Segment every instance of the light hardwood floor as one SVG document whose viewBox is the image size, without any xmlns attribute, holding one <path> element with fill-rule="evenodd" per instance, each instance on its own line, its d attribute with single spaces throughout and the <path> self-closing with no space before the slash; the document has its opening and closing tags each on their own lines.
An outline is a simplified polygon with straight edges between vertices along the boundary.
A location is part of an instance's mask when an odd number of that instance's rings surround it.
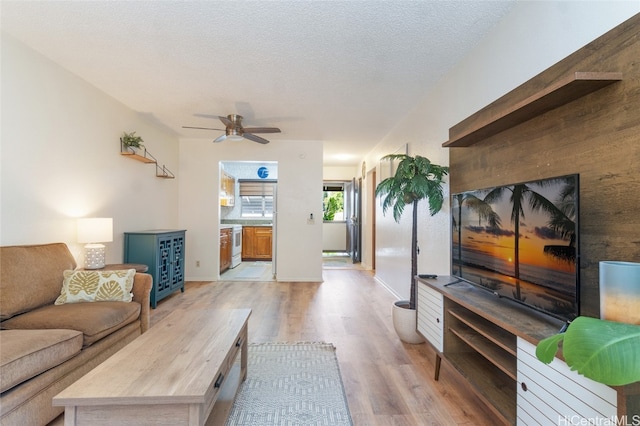
<svg viewBox="0 0 640 426">
<path fill-rule="evenodd" d="M 221 308 L 249 308 L 253 310 L 249 323 L 249 341 L 254 343 L 271 342 L 330 342 L 336 346 L 338 359 L 354 425 L 493 425 L 497 422 L 465 385 L 464 381 L 443 362 L 439 381 L 433 381 L 435 352 L 428 344 L 408 345 L 399 341 L 393 329 L 391 315 L 392 295 L 374 280 L 370 272 L 359 269 L 323 269 L 323 283 L 243 282 L 187 282 L 185 293 L 176 293 L 160 302 L 151 315 L 152 326 L 177 307 L 215 306 Z"/>
</svg>

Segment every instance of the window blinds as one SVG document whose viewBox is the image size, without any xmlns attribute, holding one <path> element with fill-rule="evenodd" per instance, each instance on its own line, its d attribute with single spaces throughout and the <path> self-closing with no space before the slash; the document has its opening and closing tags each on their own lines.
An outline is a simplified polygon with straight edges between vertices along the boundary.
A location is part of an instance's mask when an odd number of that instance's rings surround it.
<svg viewBox="0 0 640 426">
<path fill-rule="evenodd" d="M 240 180 L 239 185 L 239 190 L 240 196 L 263 196 L 272 197 L 274 193 L 275 182 L 256 181 L 244 180 Z"/>
</svg>

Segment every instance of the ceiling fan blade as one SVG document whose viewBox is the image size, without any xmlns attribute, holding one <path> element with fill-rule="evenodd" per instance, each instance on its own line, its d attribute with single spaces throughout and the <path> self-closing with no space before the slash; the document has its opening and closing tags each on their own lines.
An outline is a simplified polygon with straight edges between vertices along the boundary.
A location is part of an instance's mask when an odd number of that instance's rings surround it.
<svg viewBox="0 0 640 426">
<path fill-rule="evenodd" d="M 214 143 L 217 143 L 225 141 L 227 138 L 227 136 L 228 135 L 224 134 L 219 137 L 213 140 Z"/>
<path fill-rule="evenodd" d="M 263 144 L 268 144 L 269 142 L 270 141 L 259 136 L 249 133 L 245 132 L 242 136 L 247 139 L 249 140 Z"/>
<path fill-rule="evenodd" d="M 224 131 L 225 129 L 210 128 L 206 127 L 198 127 L 186 126 L 182 126 L 182 128 L 189 129 L 196 129 L 209 130 Z"/>
<path fill-rule="evenodd" d="M 255 133 L 279 133 L 282 131 L 278 128 L 274 127 L 254 127 L 250 128 L 243 128 L 244 132 Z"/>
<path fill-rule="evenodd" d="M 229 118 L 221 116 L 218 116 L 218 117 L 225 126 L 230 127 L 235 127 L 235 125 Z"/>
<path fill-rule="evenodd" d="M 212 119 L 216 119 L 220 116 L 216 114 L 210 114 L 194 113 L 196 114 L 192 114 L 196 117 L 207 118 Z"/>
</svg>

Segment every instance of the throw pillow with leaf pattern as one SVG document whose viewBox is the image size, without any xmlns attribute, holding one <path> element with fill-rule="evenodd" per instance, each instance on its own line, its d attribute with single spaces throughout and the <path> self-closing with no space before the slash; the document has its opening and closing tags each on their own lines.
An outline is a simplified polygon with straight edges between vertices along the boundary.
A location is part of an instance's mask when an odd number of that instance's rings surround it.
<svg viewBox="0 0 640 426">
<path fill-rule="evenodd" d="M 117 301 L 130 302 L 133 296 L 131 292 L 133 287 L 133 283 L 135 274 L 135 269 L 127 270 L 110 270 L 74 271 L 68 270 L 63 272 L 63 283 L 60 296 L 55 300 L 55 305 L 59 305 L 67 303 L 73 303 L 107 301 Z"/>
</svg>

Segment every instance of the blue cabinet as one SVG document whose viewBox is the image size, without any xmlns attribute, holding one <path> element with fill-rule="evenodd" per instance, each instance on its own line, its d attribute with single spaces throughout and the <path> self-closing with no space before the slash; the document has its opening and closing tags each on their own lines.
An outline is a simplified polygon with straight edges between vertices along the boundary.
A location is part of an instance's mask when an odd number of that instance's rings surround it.
<svg viewBox="0 0 640 426">
<path fill-rule="evenodd" d="M 149 267 L 148 273 L 153 276 L 153 285 L 150 299 L 152 308 L 156 308 L 158 302 L 179 289 L 184 292 L 185 231 L 186 230 L 150 230 L 146 231 L 124 233 L 124 262 L 144 264 Z"/>
</svg>

